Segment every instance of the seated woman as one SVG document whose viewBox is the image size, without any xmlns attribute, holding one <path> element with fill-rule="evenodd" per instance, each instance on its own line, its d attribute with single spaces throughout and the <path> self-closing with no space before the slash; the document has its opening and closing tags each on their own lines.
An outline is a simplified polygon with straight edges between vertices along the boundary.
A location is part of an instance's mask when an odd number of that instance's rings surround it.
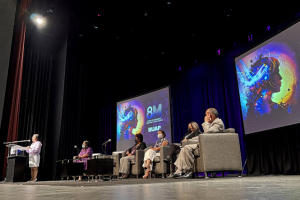
<svg viewBox="0 0 300 200">
<path fill-rule="evenodd" d="M 90 146 L 89 140 L 88 142 L 87 140 L 83 142 L 82 146 L 82 150 L 80 151 L 79 155 L 74 157 L 74 159 L 81 159 L 77 161 L 73 161 L 76 162 L 83 162 L 84 164 L 84 170 L 87 170 L 87 160 L 92 157 L 93 152 Z M 82 180 L 82 176 L 79 176 L 78 182 Z"/>
<path fill-rule="evenodd" d="M 143 135 L 140 133 L 139 133 L 135 135 L 135 144 L 130 148 L 126 151 L 126 157 L 121 158 L 120 161 L 120 166 L 119 173 L 120 173 L 124 174 L 119 178 L 129 178 L 130 170 L 130 163 L 135 161 L 135 154 L 137 150 L 143 150 L 146 148 L 146 144 L 147 143 L 143 142 Z"/>
<path fill-rule="evenodd" d="M 145 175 L 144 174 L 143 178 L 151 178 L 151 170 L 152 172 L 153 161 L 156 156 L 160 156 L 160 154 L 159 152 L 161 147 L 164 146 L 169 146 L 169 142 L 166 137 L 166 133 L 162 130 L 160 130 L 157 132 L 157 136 L 159 140 L 156 143 L 154 147 L 149 147 L 148 151 L 145 154 L 144 158 L 144 162 L 143 167 L 146 168 Z"/>
<path fill-rule="evenodd" d="M 177 158 L 177 156 L 180 152 L 181 151 L 181 147 L 177 145 L 173 144 L 171 144 L 169 154 L 165 160 L 164 158 L 164 162 L 170 162 L 171 166 L 171 171 L 172 173 L 166 178 L 172 178 L 174 174 L 175 170 L 175 166 L 174 164 Z M 199 125 L 195 122 L 190 122 L 188 125 L 188 131 L 185 135 L 181 141 L 181 145 L 183 141 L 187 141 L 187 140 L 195 137 L 202 133 L 201 132 L 199 128 Z"/>
</svg>

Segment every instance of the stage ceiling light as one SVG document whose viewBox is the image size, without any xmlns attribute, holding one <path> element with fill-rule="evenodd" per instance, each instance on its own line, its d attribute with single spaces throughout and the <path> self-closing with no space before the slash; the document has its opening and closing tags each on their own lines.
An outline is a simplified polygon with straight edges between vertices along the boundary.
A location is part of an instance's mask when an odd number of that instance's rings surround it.
<svg viewBox="0 0 300 200">
<path fill-rule="evenodd" d="M 46 22 L 45 18 L 41 15 L 36 14 L 32 14 L 30 17 L 30 18 L 39 28 L 43 28 L 46 24 Z"/>
<path fill-rule="evenodd" d="M 36 22 L 39 24 L 42 24 L 43 22 L 43 20 L 39 18 L 37 20 L 36 18 Z"/>
</svg>

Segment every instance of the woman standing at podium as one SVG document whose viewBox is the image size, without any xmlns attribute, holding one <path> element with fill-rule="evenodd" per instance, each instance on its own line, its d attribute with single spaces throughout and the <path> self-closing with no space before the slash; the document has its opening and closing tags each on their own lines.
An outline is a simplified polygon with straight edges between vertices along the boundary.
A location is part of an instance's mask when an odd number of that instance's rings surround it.
<svg viewBox="0 0 300 200">
<path fill-rule="evenodd" d="M 34 134 L 32 137 L 32 142 L 31 146 L 28 146 L 26 152 L 29 153 L 29 166 L 31 169 L 31 179 L 27 182 L 33 182 L 37 181 L 37 177 L 38 169 L 40 161 L 40 153 L 42 145 L 42 144 L 40 141 L 39 135 L 38 134 Z"/>
<path fill-rule="evenodd" d="M 87 140 L 83 142 L 81 151 L 80 151 L 79 155 L 74 157 L 76 159 L 80 159 L 80 161 L 74 161 L 77 162 L 83 162 L 84 164 L 84 170 L 87 170 L 87 160 L 92 157 L 93 152 L 90 146 L 89 140 L 88 142 Z M 82 180 L 82 176 L 79 176 L 78 182 Z"/>
</svg>

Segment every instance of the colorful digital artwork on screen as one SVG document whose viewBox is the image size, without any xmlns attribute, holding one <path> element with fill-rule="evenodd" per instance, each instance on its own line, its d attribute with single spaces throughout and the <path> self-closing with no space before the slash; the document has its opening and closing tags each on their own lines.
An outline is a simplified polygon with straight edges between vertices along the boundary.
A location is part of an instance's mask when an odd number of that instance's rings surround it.
<svg viewBox="0 0 300 200">
<path fill-rule="evenodd" d="M 117 110 L 117 118 L 118 116 L 117 123 L 117 141 L 121 141 L 121 138 L 127 140 L 131 139 L 136 133 L 143 133 L 145 119 L 144 118 L 145 114 L 144 113 L 144 108 L 142 103 L 137 100 L 133 100 L 133 101 L 128 102 L 118 105 Z"/>
<path fill-rule="evenodd" d="M 169 88 L 167 87 L 135 98 L 127 100 L 117 103 L 117 150 L 125 150 L 134 145 L 134 138 L 135 134 L 139 133 L 143 134 L 143 141 L 149 146 L 153 146 L 156 141 L 158 140 L 157 135 L 158 130 L 164 130 L 166 134 L 167 139 L 171 141 L 171 124 L 170 115 L 169 92 Z"/>
<path fill-rule="evenodd" d="M 241 59 L 236 62 L 236 67 L 241 105 L 243 120 L 247 120 L 249 117 L 252 120 L 259 120 L 265 116 L 279 111 L 282 113 L 287 113 L 291 114 L 293 112 L 299 97 L 299 87 L 298 82 L 299 74 L 295 52 L 286 44 L 281 42 L 271 42 L 266 45 Z"/>
</svg>

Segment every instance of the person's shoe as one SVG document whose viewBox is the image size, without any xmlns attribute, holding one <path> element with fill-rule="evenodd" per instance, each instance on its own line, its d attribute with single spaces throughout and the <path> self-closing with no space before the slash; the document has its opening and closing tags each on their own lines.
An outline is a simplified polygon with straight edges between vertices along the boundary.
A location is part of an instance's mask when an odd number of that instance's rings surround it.
<svg viewBox="0 0 300 200">
<path fill-rule="evenodd" d="M 177 174 L 173 173 L 171 174 L 166 178 L 177 178 L 182 176 L 182 174 L 180 173 Z"/>
<path fill-rule="evenodd" d="M 167 162 L 171 162 L 172 160 L 170 156 L 168 156 L 162 161 Z"/>
<path fill-rule="evenodd" d="M 37 181 L 37 177 L 35 180 L 31 181 L 32 182 L 36 182 Z"/>
<path fill-rule="evenodd" d="M 129 178 L 129 175 L 124 175 L 126 174 L 122 175 L 123 176 L 119 178 L 121 179 Z"/>
<path fill-rule="evenodd" d="M 177 178 L 181 179 L 187 179 L 194 178 L 194 173 L 187 173 L 183 175 Z"/>
</svg>

